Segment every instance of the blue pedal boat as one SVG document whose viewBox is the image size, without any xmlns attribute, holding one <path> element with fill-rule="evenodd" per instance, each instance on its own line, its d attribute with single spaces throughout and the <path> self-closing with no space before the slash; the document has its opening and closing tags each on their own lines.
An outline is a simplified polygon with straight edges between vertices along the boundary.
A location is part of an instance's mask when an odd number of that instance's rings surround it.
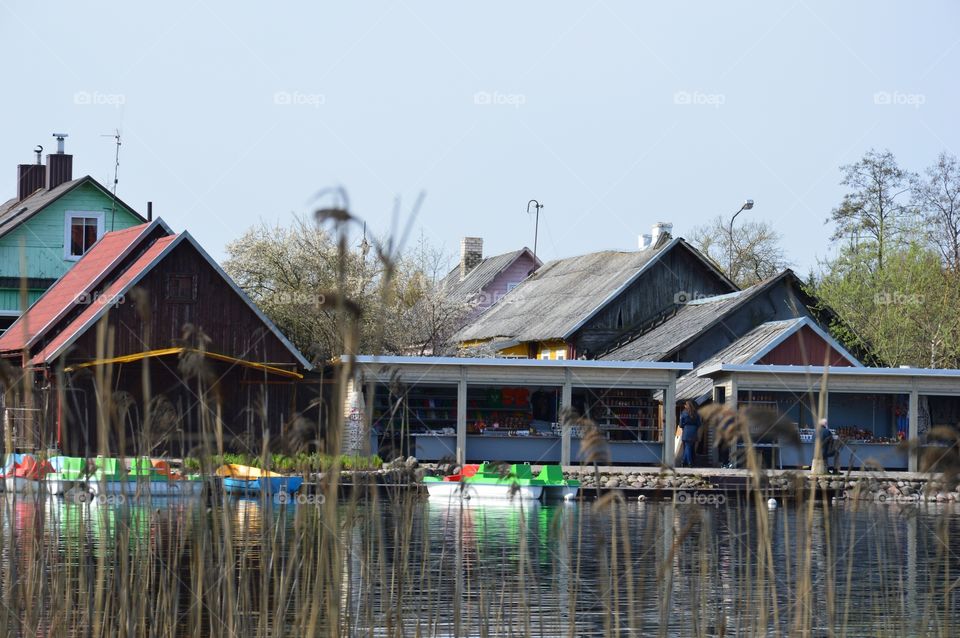
<svg viewBox="0 0 960 638">
<path fill-rule="evenodd" d="M 262 494 L 273 495 L 282 494 L 294 494 L 301 488 L 304 478 L 295 476 L 285 476 L 275 472 L 266 471 L 256 467 L 234 464 L 226 464 L 217 469 L 217 474 L 222 480 L 224 491 L 229 494 L 245 496 L 256 496 Z"/>
</svg>

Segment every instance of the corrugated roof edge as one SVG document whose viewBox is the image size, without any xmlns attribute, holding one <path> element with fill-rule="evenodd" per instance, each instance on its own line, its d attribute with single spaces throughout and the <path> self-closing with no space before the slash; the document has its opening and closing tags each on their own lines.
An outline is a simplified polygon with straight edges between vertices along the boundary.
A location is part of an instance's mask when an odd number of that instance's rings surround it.
<svg viewBox="0 0 960 638">
<path fill-rule="evenodd" d="M 444 365 L 471 365 L 478 366 L 551 367 L 633 369 L 689 371 L 693 369 L 692 363 L 684 362 L 624 361 L 582 360 L 550 360 L 507 358 L 429 357 L 380 356 L 372 355 L 357 355 L 353 357 L 353 363 L 364 364 L 398 365 L 405 364 Z M 352 356 L 343 354 L 340 360 L 349 360 Z"/>
<path fill-rule="evenodd" d="M 848 376 L 863 375 L 904 377 L 917 376 L 937 376 L 960 379 L 960 369 L 906 368 L 888 368 L 854 367 L 841 366 L 837 367 L 786 365 L 730 364 L 716 364 L 705 368 L 698 373 L 699 377 L 713 376 L 721 373 L 740 372 L 772 373 L 779 374 L 800 374 L 821 376 L 826 372 L 830 375 L 837 376 Z"/>
<path fill-rule="evenodd" d="M 118 295 L 124 295 L 131 289 L 163 259 L 183 241 L 188 241 L 266 325 L 303 366 L 307 370 L 314 368 L 277 328 L 222 269 L 188 232 L 183 231 L 148 264 L 119 291 Z M 66 342 L 44 359 L 48 361 L 57 359 L 68 348 L 92 325 L 96 323 L 109 309 L 109 305 L 104 305 L 95 315 L 76 331 Z"/>
<path fill-rule="evenodd" d="M 125 229 L 106 233 L 91 246 L 91 251 L 105 237 L 114 232 L 118 233 L 129 232 L 137 228 L 142 228 L 138 238 L 146 237 L 152 230 L 158 226 L 162 228 L 169 234 L 174 234 L 169 226 L 158 216 L 154 221 Z M 117 255 L 92 281 L 89 289 L 81 292 L 88 293 L 102 282 L 106 275 L 138 245 L 140 241 L 134 241 L 127 245 L 124 251 Z M 26 347 L 30 348 L 52 325 L 61 320 L 66 313 L 78 304 L 74 303 L 66 306 L 53 318 L 38 330 L 27 342 Z M 46 290 L 31 305 L 35 305 L 56 287 L 56 282 Z M 29 312 L 29 308 L 20 315 L 22 319 Z M 16 326 L 20 319 L 10 327 Z M 79 299 L 79 293 L 76 298 Z"/>
<path fill-rule="evenodd" d="M 82 335 L 92 326 L 96 324 L 110 308 L 111 304 L 102 304 L 101 308 L 96 312 L 83 324 L 62 344 L 55 350 L 43 358 L 43 362 L 56 360 Z M 181 233 L 181 235 L 174 237 L 160 253 L 116 293 L 117 298 L 124 296 L 175 247 L 182 241 L 185 233 Z M 43 352 L 41 351 L 30 361 L 33 362 Z"/>
</svg>

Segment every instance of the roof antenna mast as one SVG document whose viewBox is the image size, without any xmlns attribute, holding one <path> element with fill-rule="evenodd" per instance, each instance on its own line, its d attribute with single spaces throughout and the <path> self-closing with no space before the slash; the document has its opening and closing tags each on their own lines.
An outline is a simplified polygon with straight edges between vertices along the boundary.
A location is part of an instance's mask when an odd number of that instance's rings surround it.
<svg viewBox="0 0 960 638">
<path fill-rule="evenodd" d="M 115 141 L 115 155 L 114 176 L 112 188 L 112 192 L 113 196 L 111 206 L 111 218 L 110 229 L 111 231 L 115 230 L 116 193 L 118 183 L 119 161 L 119 153 L 121 145 L 121 134 L 119 129 L 115 129 L 113 134 L 102 134 L 101 137 L 113 137 Z"/>
<path fill-rule="evenodd" d="M 101 137 L 113 137 L 115 141 L 115 158 L 114 175 L 112 192 L 115 197 L 118 183 L 119 159 L 119 153 L 121 145 L 121 134 L 119 129 L 115 129 L 114 133 L 101 135 Z"/>
<path fill-rule="evenodd" d="M 527 213 L 530 213 L 531 204 L 535 205 L 535 235 L 533 249 L 534 263 L 532 273 L 536 270 L 537 266 L 536 263 L 537 259 L 536 255 L 537 251 L 538 227 L 539 223 L 539 210 L 544 207 L 541 203 L 534 199 L 528 200 L 527 209 Z"/>
</svg>

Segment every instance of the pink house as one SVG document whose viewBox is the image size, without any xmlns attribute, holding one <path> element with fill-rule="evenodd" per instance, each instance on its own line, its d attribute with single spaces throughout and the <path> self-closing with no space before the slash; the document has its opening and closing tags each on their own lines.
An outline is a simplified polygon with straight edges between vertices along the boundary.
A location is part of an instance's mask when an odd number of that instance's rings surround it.
<svg viewBox="0 0 960 638">
<path fill-rule="evenodd" d="M 542 264 L 527 247 L 510 252 L 485 258 L 483 256 L 483 239 L 476 237 L 464 237 L 461 242 L 461 250 L 460 263 L 442 281 L 440 285 L 448 300 L 463 303 L 473 307 L 466 321 L 471 320 L 495 303 L 522 281 L 536 268 Z"/>
</svg>

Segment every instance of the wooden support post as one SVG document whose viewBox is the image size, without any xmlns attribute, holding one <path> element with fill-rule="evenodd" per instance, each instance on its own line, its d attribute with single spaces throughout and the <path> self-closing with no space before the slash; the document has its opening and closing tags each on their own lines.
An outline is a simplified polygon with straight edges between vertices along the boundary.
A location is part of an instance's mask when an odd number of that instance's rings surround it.
<svg viewBox="0 0 960 638">
<path fill-rule="evenodd" d="M 376 383 L 373 381 L 367 381 L 365 385 L 366 389 L 363 408 L 364 416 L 362 423 L 362 435 L 361 446 L 364 456 L 369 456 L 378 452 L 378 444 L 372 439 L 374 412 L 374 404 Z"/>
<path fill-rule="evenodd" d="M 663 430 L 662 439 L 663 443 L 662 460 L 663 464 L 667 467 L 674 467 L 675 461 L 676 400 L 676 375 L 672 375 L 663 393 Z"/>
<path fill-rule="evenodd" d="M 918 472 L 918 454 L 919 450 L 918 446 L 919 426 L 919 393 L 915 386 L 910 391 L 909 397 L 908 418 L 908 439 L 911 444 L 915 445 L 908 453 L 908 471 L 913 472 Z"/>
<path fill-rule="evenodd" d="M 735 377 L 731 376 L 727 384 L 727 388 L 725 405 L 729 407 L 732 411 L 737 411 L 738 407 L 738 385 Z"/>
<path fill-rule="evenodd" d="M 571 427 L 569 423 L 569 418 L 564 416 L 569 414 L 569 412 L 572 408 L 572 375 L 569 368 L 565 368 L 564 382 L 562 387 L 561 398 L 561 448 L 560 461 L 562 466 L 569 466 L 571 463 Z"/>
<path fill-rule="evenodd" d="M 460 376 L 457 388 L 457 419 L 456 442 L 456 451 L 457 463 L 462 466 L 466 461 L 466 440 L 467 392 L 467 370 L 465 366 L 460 366 Z"/>
</svg>

